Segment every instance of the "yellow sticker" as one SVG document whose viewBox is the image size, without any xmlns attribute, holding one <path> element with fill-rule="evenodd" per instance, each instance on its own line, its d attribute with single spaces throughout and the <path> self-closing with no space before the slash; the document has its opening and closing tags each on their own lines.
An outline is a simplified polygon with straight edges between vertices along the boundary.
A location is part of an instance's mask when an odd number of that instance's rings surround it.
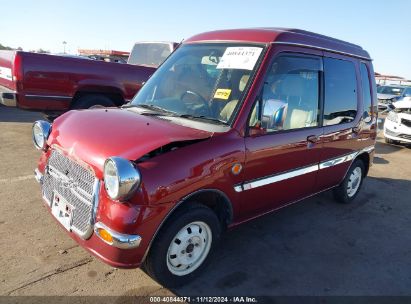
<svg viewBox="0 0 411 304">
<path fill-rule="evenodd" d="M 214 98 L 222 99 L 227 100 L 229 97 L 231 93 L 231 89 L 217 89 L 214 95 Z"/>
</svg>

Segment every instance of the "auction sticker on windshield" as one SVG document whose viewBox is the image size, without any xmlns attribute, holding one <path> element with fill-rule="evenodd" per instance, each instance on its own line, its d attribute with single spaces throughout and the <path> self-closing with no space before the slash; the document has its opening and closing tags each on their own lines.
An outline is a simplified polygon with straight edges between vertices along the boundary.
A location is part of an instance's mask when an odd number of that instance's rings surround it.
<svg viewBox="0 0 411 304">
<path fill-rule="evenodd" d="M 217 65 L 217 69 L 238 69 L 253 70 L 256 63 L 261 53 L 262 48 L 258 47 L 228 47 L 221 58 L 219 64 Z"/>
</svg>

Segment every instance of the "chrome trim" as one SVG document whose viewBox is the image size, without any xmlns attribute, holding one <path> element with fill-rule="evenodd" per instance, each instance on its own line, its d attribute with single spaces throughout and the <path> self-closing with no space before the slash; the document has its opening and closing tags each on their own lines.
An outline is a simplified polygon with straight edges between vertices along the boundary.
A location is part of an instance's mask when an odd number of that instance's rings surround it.
<svg viewBox="0 0 411 304">
<path fill-rule="evenodd" d="M 86 240 L 90 238 L 93 232 L 93 226 L 95 226 L 96 214 L 99 202 L 99 196 L 100 182 L 101 181 L 96 178 L 93 187 L 93 196 L 92 200 L 93 204 L 92 214 L 90 218 L 90 223 L 89 227 L 84 233 L 77 229 L 73 226 L 70 227 L 73 232 L 74 232 L 81 237 L 81 238 Z M 71 192 L 75 193 L 75 190 Z"/>
<path fill-rule="evenodd" d="M 34 171 L 36 181 L 40 184 L 44 183 L 43 182 L 43 174 L 36 168 Z"/>
<path fill-rule="evenodd" d="M 17 105 L 17 103 L 16 92 L 1 92 L 0 95 L 0 103 L 8 107 L 16 107 Z"/>
<path fill-rule="evenodd" d="M 340 51 L 333 49 L 325 48 L 323 47 L 306 44 L 297 43 L 289 42 L 273 41 L 275 42 L 271 42 L 271 44 L 288 45 L 300 47 L 311 48 L 313 49 L 326 51 L 343 55 L 346 55 L 362 59 L 369 61 L 371 61 L 374 59 L 367 57 L 365 57 L 351 53 L 347 52 Z"/>
<path fill-rule="evenodd" d="M 352 161 L 359 155 L 363 153 L 371 153 L 375 148 L 375 146 L 369 146 L 360 150 L 335 158 L 324 161 L 318 164 L 289 171 L 270 176 L 257 179 L 247 182 L 243 184 L 238 184 L 234 186 L 234 190 L 238 193 L 243 191 L 252 189 L 274 183 L 306 174 L 320 170 L 332 167 L 346 162 Z"/>
<path fill-rule="evenodd" d="M 46 95 L 42 95 L 26 94 L 25 96 L 26 98 L 37 99 L 64 99 L 64 100 L 68 99 L 72 99 L 72 97 L 70 96 L 62 96 Z"/>
<path fill-rule="evenodd" d="M 94 231 L 97 236 L 103 241 L 107 244 L 122 249 L 131 249 L 139 247 L 140 243 L 142 239 L 141 236 L 137 235 L 133 235 L 123 234 L 117 232 L 109 228 L 101 222 L 97 222 L 94 227 Z M 103 229 L 109 232 L 113 239 L 113 242 L 107 242 L 106 240 L 102 239 L 98 232 L 98 229 Z"/>
<path fill-rule="evenodd" d="M 236 192 L 241 192 L 243 191 L 252 189 L 270 184 L 278 182 L 295 177 L 313 172 L 318 170 L 318 164 L 314 165 L 313 165 L 306 167 L 300 168 L 296 170 L 289 171 L 287 172 L 274 175 L 260 179 L 254 180 L 250 182 L 245 183 L 241 185 L 236 185 L 234 188 Z"/>
<path fill-rule="evenodd" d="M 353 152 L 355 153 L 352 153 L 345 155 L 344 156 L 332 159 L 322 162 L 319 165 L 319 170 L 327 168 L 341 164 L 345 162 L 353 160 L 358 154 L 358 152 Z"/>
<path fill-rule="evenodd" d="M 111 196 L 109 191 L 107 189 L 107 184 L 105 181 L 105 185 L 108 195 L 114 200 L 118 200 L 120 201 L 128 199 L 135 191 L 140 186 L 141 180 L 141 175 L 138 169 L 129 160 L 119 157 L 110 157 L 105 161 L 104 168 L 104 179 L 106 179 L 106 167 L 110 162 L 113 163 L 117 173 L 118 183 L 118 192 L 115 196 Z"/>
<path fill-rule="evenodd" d="M 47 141 L 49 136 L 51 132 L 52 126 L 49 122 L 42 120 L 38 120 L 34 122 L 32 126 L 32 138 L 35 148 L 37 148 L 39 150 L 43 150 L 43 151 L 47 150 Z M 35 139 L 34 132 L 34 128 L 38 125 L 41 130 L 43 139 L 43 145 L 41 146 L 38 145 Z"/>
</svg>

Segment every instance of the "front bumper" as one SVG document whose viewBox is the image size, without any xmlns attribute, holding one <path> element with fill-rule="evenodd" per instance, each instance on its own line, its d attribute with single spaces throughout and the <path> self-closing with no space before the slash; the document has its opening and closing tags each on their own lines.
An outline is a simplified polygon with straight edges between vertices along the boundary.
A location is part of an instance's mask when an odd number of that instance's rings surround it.
<svg viewBox="0 0 411 304">
<path fill-rule="evenodd" d="M 140 235 L 128 234 L 122 234 L 108 227 L 101 222 L 97 222 L 94 226 L 94 233 L 86 240 L 82 238 L 75 233 L 64 229 L 70 237 L 91 253 L 113 267 L 120 268 L 136 268 L 140 266 L 142 260 L 137 257 L 142 257 L 146 250 L 145 246 L 140 246 L 143 239 Z M 112 241 L 108 242 L 101 237 L 100 232 L 102 228 L 111 235 Z M 35 179 L 42 185 L 43 180 L 43 174 L 37 169 L 34 170 Z M 63 226 L 53 215 L 53 217 L 59 225 L 63 227 Z M 48 204 L 47 208 L 51 215 L 51 209 Z"/>
<path fill-rule="evenodd" d="M 386 118 L 384 125 L 384 135 L 385 137 L 393 140 L 411 143 L 411 127 L 406 126 L 402 124 L 391 121 L 387 119 Z"/>
<path fill-rule="evenodd" d="M 9 107 L 16 107 L 17 105 L 17 93 L 5 87 L 1 86 L 0 87 L 0 104 L 2 104 Z"/>
</svg>

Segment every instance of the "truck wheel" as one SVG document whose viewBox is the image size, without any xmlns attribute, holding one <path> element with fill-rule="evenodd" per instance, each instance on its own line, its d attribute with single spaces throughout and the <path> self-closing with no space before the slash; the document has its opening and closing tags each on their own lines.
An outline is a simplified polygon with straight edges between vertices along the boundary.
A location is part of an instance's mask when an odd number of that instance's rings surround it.
<svg viewBox="0 0 411 304">
<path fill-rule="evenodd" d="M 97 94 L 91 94 L 89 95 L 85 95 L 76 100 L 74 104 L 72 105 L 71 109 L 86 109 L 91 108 L 96 106 L 109 107 L 114 107 L 115 105 L 111 99 L 103 95 Z"/>
<path fill-rule="evenodd" d="M 187 208 L 181 209 L 171 216 L 159 233 L 152 246 L 143 266 L 144 270 L 154 279 L 164 286 L 169 287 L 177 287 L 194 279 L 204 268 L 208 259 L 220 237 L 221 227 L 218 219 L 214 212 L 206 206 L 195 203 Z"/>
<path fill-rule="evenodd" d="M 334 189 L 334 196 L 336 200 L 340 203 L 347 204 L 352 202 L 355 198 L 359 192 L 360 188 L 361 188 L 365 170 L 364 164 L 362 160 L 358 159 L 353 163 L 348 171 L 346 176 L 343 181 L 339 186 Z"/>
</svg>

